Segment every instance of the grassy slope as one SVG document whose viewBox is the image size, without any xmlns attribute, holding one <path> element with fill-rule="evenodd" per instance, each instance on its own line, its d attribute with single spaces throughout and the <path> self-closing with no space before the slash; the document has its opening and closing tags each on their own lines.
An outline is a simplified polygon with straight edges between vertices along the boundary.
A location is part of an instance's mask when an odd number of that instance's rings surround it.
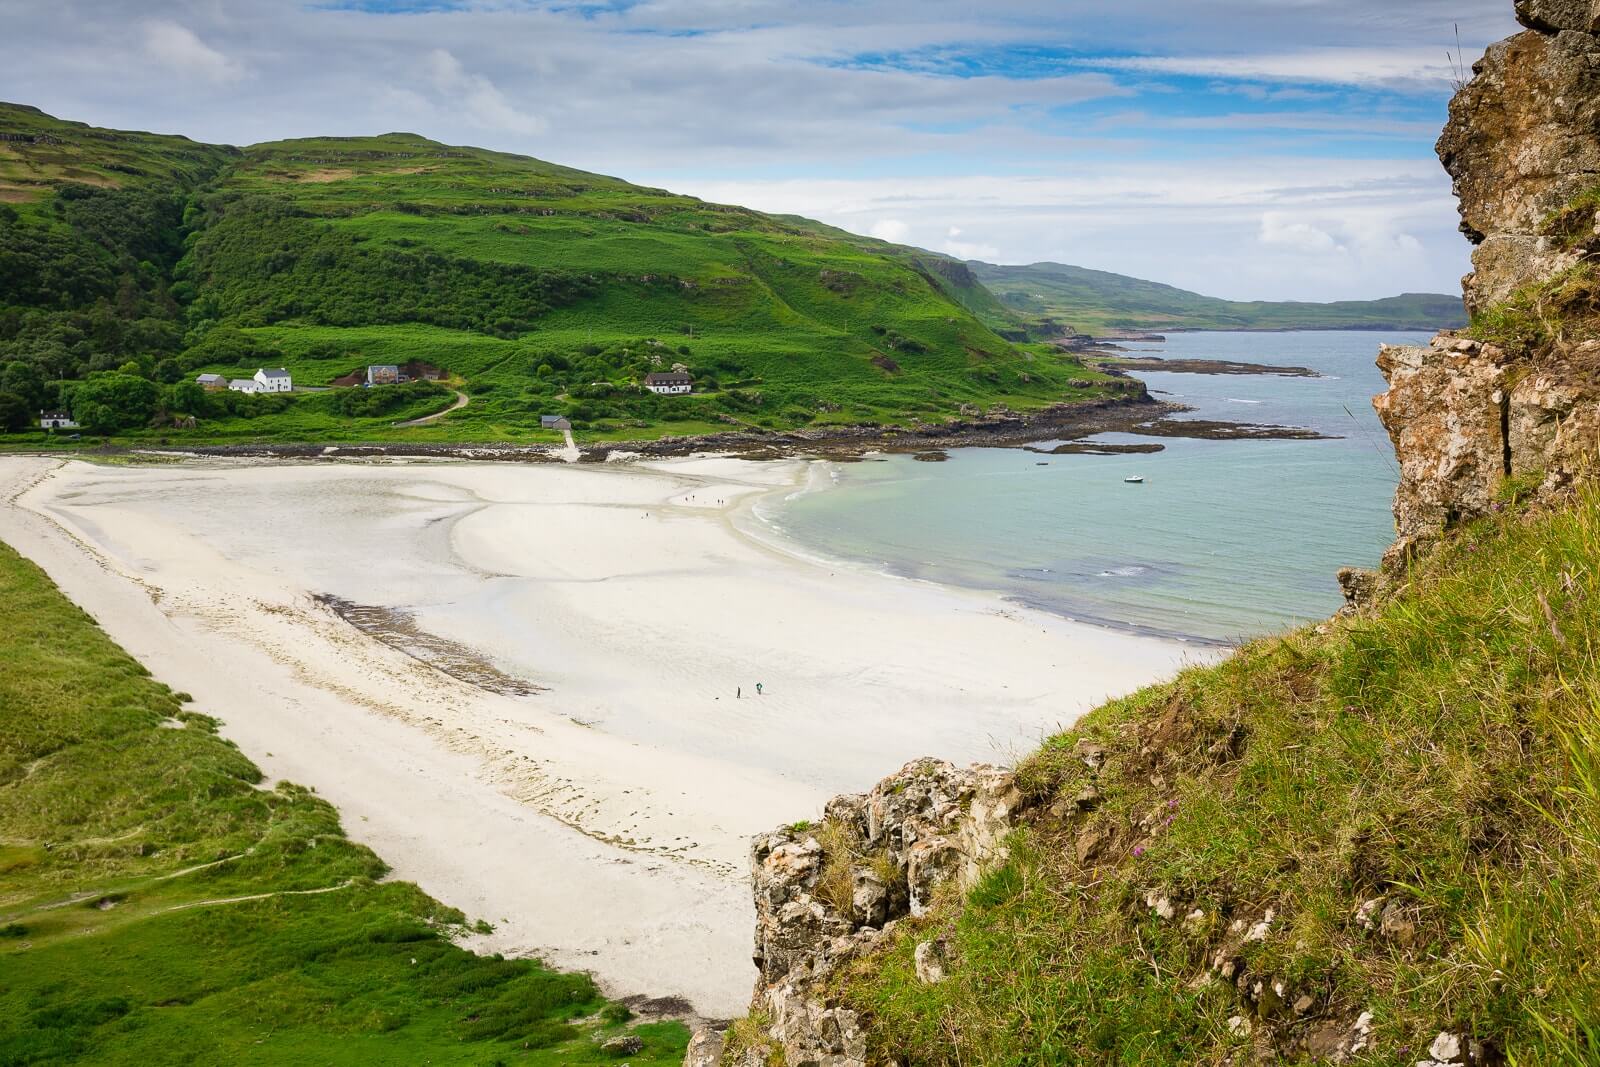
<svg viewBox="0 0 1600 1067">
<path fill-rule="evenodd" d="M 886 956 L 859 968 L 842 986 L 843 998 L 872 1015 L 877 1050 L 912 1064 L 1223 1063 L 1251 1043 L 1227 1025 L 1233 1015 L 1268 1017 L 1287 1041 L 1370 1010 L 1376 1042 L 1360 1063 L 1413 1065 L 1440 1029 L 1475 1035 L 1521 1066 L 1600 1061 L 1600 704 L 1600 497 L 1592 493 L 1568 511 L 1530 517 L 1508 512 L 1468 528 L 1416 570 L 1404 592 L 1369 619 L 1341 620 L 1250 645 L 1226 662 L 1107 705 L 1047 744 L 1020 769 L 1042 812 L 1019 835 L 1013 857 L 963 900 L 947 899 L 927 918 L 902 923 Z M 944 933 L 956 958 L 946 982 L 930 987 L 915 980 L 911 954 L 918 941 Z M 1211 968 L 1217 954 L 1240 961 L 1239 987 L 1283 981 L 1285 994 L 1250 1007 Z M 1363 929 L 1357 907 L 1379 896 L 1395 907 L 1388 932 Z M 1049 808 L 1093 783 L 1104 797 L 1089 813 Z M 1271 908 L 1276 915 L 1264 940 L 1245 944 L 1234 923 L 1251 927 Z M 1084 744 L 1104 747 L 1106 763 L 1097 774 L 1081 759 Z M 1169 896 L 1177 918 L 1162 920 L 1148 903 Z M 1291 1007 L 1304 994 L 1313 1004 L 1300 1016 Z M 1101 843 L 1080 861 L 1090 833 Z"/>
<path fill-rule="evenodd" d="M 129 188 L 147 186 L 186 189 L 207 179 L 236 154 L 232 149 L 196 143 L 185 137 L 103 129 L 52 117 L 31 107 L 0 102 L 0 133 L 47 138 L 45 142 L 0 141 L 0 203 L 9 203 L 26 213 L 42 206 L 60 184 L 77 183 L 106 188 Z"/>
<path fill-rule="evenodd" d="M 1029 319 L 1050 317 L 1087 334 L 1111 330 L 1214 329 L 1416 328 L 1429 329 L 1463 325 L 1466 317 L 1459 298 L 1436 294 L 1411 294 L 1371 301 L 1348 301 L 1322 304 L 1299 302 L 1236 302 L 1207 297 L 1170 286 L 1110 273 L 1055 263 L 1039 263 L 1026 266 L 999 266 L 975 262 L 968 265 L 1007 308 Z"/>
<path fill-rule="evenodd" d="M 344 837 L 335 810 L 306 790 L 284 783 L 268 788 L 248 760 L 116 646 L 35 567 L 0 543 L 0 642 L 8 665 L 0 671 L 0 1063 L 318 1063 L 553 1064 L 605 1062 L 592 1036 L 621 1032 L 621 1025 L 573 1021 L 605 1007 L 588 978 L 548 971 L 536 963 L 476 957 L 450 943 L 465 920 L 407 883 L 380 880 L 386 868 L 374 854 Z M 678 1063 L 687 1036 L 676 1023 L 636 1027 L 648 1048 L 633 1063 Z"/>
</svg>

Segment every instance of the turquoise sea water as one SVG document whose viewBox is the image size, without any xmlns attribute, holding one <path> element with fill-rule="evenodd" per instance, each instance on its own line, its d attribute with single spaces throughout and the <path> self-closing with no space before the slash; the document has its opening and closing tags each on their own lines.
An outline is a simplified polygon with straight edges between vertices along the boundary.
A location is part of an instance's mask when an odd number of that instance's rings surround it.
<svg viewBox="0 0 1600 1067">
<path fill-rule="evenodd" d="M 995 591 L 1021 602 L 1080 620 L 1210 642 L 1232 642 L 1326 616 L 1341 602 L 1333 575 L 1340 565 L 1373 565 L 1393 538 L 1390 502 L 1397 476 L 1389 443 L 1369 404 L 1385 384 L 1373 364 L 1379 342 L 1425 343 L 1419 332 L 1174 333 L 1165 344 L 1131 344 L 1129 348 L 1170 356 L 1306 366 L 1323 372 L 1320 378 L 1140 373 L 1154 392 L 1197 409 L 1186 417 L 1307 426 L 1342 439 L 1317 441 L 1207 441 L 1107 435 L 1093 440 L 1164 443 L 1162 453 L 1118 456 L 1042 455 L 1018 449 L 959 449 L 944 463 L 921 462 L 904 455 L 830 467 L 834 487 L 763 505 L 761 516 L 803 546 L 827 555 L 866 563 L 900 575 Z M 1130 473 L 1146 477 L 1142 486 L 1123 482 Z"/>
</svg>

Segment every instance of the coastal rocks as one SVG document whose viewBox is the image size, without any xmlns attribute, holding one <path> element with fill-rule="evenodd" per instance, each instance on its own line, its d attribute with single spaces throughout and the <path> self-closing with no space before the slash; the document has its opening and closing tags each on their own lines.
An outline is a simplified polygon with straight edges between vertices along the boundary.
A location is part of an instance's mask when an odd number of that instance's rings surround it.
<svg viewBox="0 0 1600 1067">
<path fill-rule="evenodd" d="M 600 1051 L 609 1056 L 622 1057 L 636 1054 L 644 1049 L 644 1041 L 636 1035 L 621 1035 L 607 1040 L 601 1044 Z"/>
<path fill-rule="evenodd" d="M 1477 247 L 1473 253 L 1474 273 L 1464 280 L 1465 302 L 1473 314 L 1506 298 L 1521 285 L 1549 277 L 1577 262 L 1579 255 L 1545 232 L 1545 220 L 1600 182 L 1600 49 L 1592 32 L 1594 8 L 1588 0 L 1520 0 L 1518 17 L 1534 28 L 1491 46 L 1450 104 L 1450 119 L 1436 148 L 1454 182 L 1464 231 Z"/>
<path fill-rule="evenodd" d="M 1487 513 L 1499 483 L 1507 472 L 1502 427 L 1503 367 L 1492 351 L 1486 359 L 1481 350 L 1464 352 L 1438 339 L 1430 347 L 1382 346 L 1377 363 L 1390 384 L 1387 392 L 1374 399 L 1374 406 L 1394 445 L 1401 475 L 1393 507 L 1401 539 L 1432 534 L 1463 518 Z"/>
<path fill-rule="evenodd" d="M 969 888 L 988 866 L 1004 858 L 1006 836 L 1026 803 L 1010 772 L 984 765 L 960 768 L 938 759 L 914 760 L 864 794 L 837 796 L 826 804 L 821 825 L 799 824 L 758 836 L 751 847 L 752 884 L 757 914 L 753 958 L 759 973 L 751 1017 L 767 1020 L 766 1038 L 789 1066 L 861 1067 L 866 1055 L 864 1030 L 855 1012 L 828 1002 L 825 983 L 840 965 L 870 950 L 902 917 L 923 914 L 944 885 Z M 948 963 L 944 942 L 925 942 L 916 949 L 916 971 L 923 982 L 943 981 Z M 697 1036 L 691 1050 L 710 1047 L 710 1038 Z"/>
<path fill-rule="evenodd" d="M 710 1029 L 700 1029 L 693 1033 L 687 1047 L 684 1067 L 719 1067 L 722 1061 L 726 1043 L 721 1033 Z"/>
<path fill-rule="evenodd" d="M 1521 23 L 1531 29 L 1554 33 L 1564 30 L 1595 32 L 1600 29 L 1600 4 L 1592 0 L 1515 0 L 1515 15 Z"/>
<path fill-rule="evenodd" d="M 1390 386 L 1373 403 L 1393 442 L 1401 471 L 1394 507 L 1400 541 L 1389 558 L 1398 558 L 1416 541 L 1493 510 L 1507 478 L 1521 478 L 1546 496 L 1560 491 L 1590 471 L 1600 433 L 1600 343 L 1590 342 L 1567 351 L 1514 358 L 1498 347 L 1444 333 L 1426 347 L 1383 345 L 1377 362 Z M 1355 573 L 1340 576 L 1348 598 L 1361 593 L 1362 581 Z"/>
</svg>

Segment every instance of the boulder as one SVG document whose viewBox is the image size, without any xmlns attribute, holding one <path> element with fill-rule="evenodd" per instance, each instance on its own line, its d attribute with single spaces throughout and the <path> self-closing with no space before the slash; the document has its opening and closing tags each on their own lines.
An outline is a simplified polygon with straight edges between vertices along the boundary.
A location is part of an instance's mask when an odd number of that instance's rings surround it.
<svg viewBox="0 0 1600 1067">
<path fill-rule="evenodd" d="M 1593 32 L 1600 29 L 1600 4 L 1592 0 L 1515 0 L 1515 11 L 1517 19 L 1528 28 L 1554 34 L 1563 30 Z"/>
</svg>

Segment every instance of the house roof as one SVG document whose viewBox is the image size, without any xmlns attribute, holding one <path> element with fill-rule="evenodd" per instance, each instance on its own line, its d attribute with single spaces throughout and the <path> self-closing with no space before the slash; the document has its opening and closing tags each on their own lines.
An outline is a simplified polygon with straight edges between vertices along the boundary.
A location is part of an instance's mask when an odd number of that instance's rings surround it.
<svg viewBox="0 0 1600 1067">
<path fill-rule="evenodd" d="M 46 419 L 62 419 L 71 420 L 71 413 L 63 411 L 49 411 L 47 412 L 41 412 L 41 418 Z"/>
<path fill-rule="evenodd" d="M 269 378 L 286 378 L 290 377 L 289 372 L 284 368 L 271 369 L 263 368 L 258 370 L 257 375 Z"/>
<path fill-rule="evenodd" d="M 221 381 L 225 380 L 223 375 L 211 373 L 203 373 L 197 376 L 197 381 Z"/>
<path fill-rule="evenodd" d="M 380 364 L 376 365 L 368 365 L 368 371 L 379 371 L 386 370 L 398 372 L 399 368 L 398 365 L 386 364 Z"/>
<path fill-rule="evenodd" d="M 253 379 L 233 379 L 229 382 L 230 386 L 236 385 L 253 386 L 255 383 Z"/>
<path fill-rule="evenodd" d="M 657 372 L 646 375 L 646 384 L 685 384 L 693 382 L 691 376 L 685 372 Z"/>
</svg>

